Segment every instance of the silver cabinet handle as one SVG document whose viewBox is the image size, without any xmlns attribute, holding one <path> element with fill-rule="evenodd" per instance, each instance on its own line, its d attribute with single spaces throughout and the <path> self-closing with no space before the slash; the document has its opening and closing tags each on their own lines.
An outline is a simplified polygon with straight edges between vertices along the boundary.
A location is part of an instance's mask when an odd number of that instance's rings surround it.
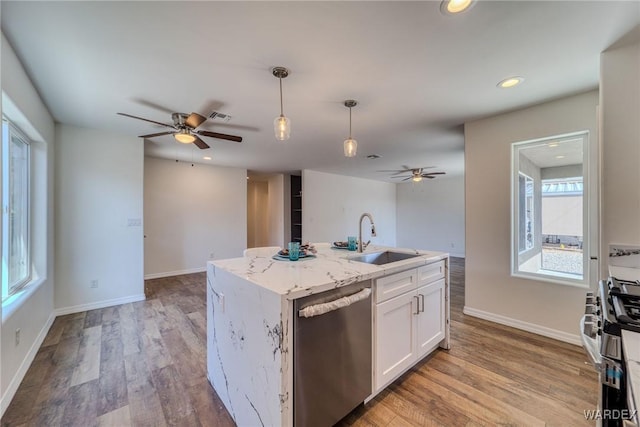
<svg viewBox="0 0 640 427">
<path fill-rule="evenodd" d="M 416 312 L 413 314 L 418 315 L 420 312 L 420 301 L 418 295 L 415 295 L 412 297 L 416 299 Z"/>
<path fill-rule="evenodd" d="M 424 312 L 425 307 L 424 302 L 424 296 L 423 294 L 419 294 L 420 299 L 422 304 L 422 307 L 421 312 Z"/>
</svg>

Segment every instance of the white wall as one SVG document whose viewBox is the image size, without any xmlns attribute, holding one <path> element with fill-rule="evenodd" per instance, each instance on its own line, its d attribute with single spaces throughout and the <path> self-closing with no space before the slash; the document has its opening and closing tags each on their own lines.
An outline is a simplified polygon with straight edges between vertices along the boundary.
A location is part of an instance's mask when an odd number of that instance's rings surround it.
<svg viewBox="0 0 640 427">
<path fill-rule="evenodd" d="M 606 276 L 608 244 L 640 244 L 640 146 L 640 43 L 636 37 L 634 43 L 604 52 L 601 56 L 601 98 L 602 166 L 602 199 L 601 250 L 600 255 L 602 276 Z"/>
<path fill-rule="evenodd" d="M 525 109 L 465 124 L 466 244 L 465 313 L 479 316 L 579 344 L 579 320 L 583 313 L 585 289 L 510 276 L 511 239 L 510 234 L 511 143 L 583 130 L 589 131 L 591 145 L 597 140 L 596 123 L 596 107 L 598 103 L 598 91 L 593 91 Z"/>
<path fill-rule="evenodd" d="M 215 260 L 241 256 L 247 242 L 247 189 L 246 170 L 242 169 L 218 167 L 200 164 L 193 166 L 189 163 L 145 157 L 144 173 L 145 177 L 144 192 L 145 218 L 145 277 L 159 277 L 205 270 L 211 252 Z"/>
<path fill-rule="evenodd" d="M 34 142 L 33 195 L 32 239 L 34 248 L 34 263 L 36 264 L 39 286 L 26 293 L 20 304 L 2 312 L 2 325 L 0 329 L 0 386 L 1 392 L 0 413 L 4 412 L 32 361 L 54 318 L 54 219 L 53 181 L 54 162 L 53 149 L 55 136 L 53 119 L 38 94 L 10 45 L 2 34 L 1 63 L 2 112 L 18 125 Z M 21 328 L 21 340 L 19 345 L 14 344 L 15 331 Z"/>
<path fill-rule="evenodd" d="M 460 175 L 421 181 L 416 183 L 397 184 L 397 246 L 448 252 L 453 256 L 465 257 L 464 175 Z"/>
<path fill-rule="evenodd" d="M 55 299 L 56 312 L 60 314 L 80 311 L 144 299 L 143 266 L 143 238 L 142 229 L 143 207 L 143 143 L 139 138 L 64 125 L 56 125 L 56 276 Z M 97 288 L 92 288 L 90 283 L 95 280 L 99 281 Z"/>
<path fill-rule="evenodd" d="M 302 242 L 329 242 L 346 239 L 350 235 L 358 236 L 358 222 L 362 213 L 367 212 L 372 214 L 377 229 L 377 237 L 370 237 L 370 229 L 368 219 L 363 219 L 363 242 L 371 239 L 372 243 L 392 246 L 396 246 L 396 184 L 318 172 L 305 169 L 302 173 L 303 198 L 302 233 Z"/>
<path fill-rule="evenodd" d="M 583 200 L 582 196 L 574 195 L 576 196 L 564 196 L 542 197 L 542 224 L 541 233 L 548 235 L 582 236 L 583 232 Z"/>
</svg>

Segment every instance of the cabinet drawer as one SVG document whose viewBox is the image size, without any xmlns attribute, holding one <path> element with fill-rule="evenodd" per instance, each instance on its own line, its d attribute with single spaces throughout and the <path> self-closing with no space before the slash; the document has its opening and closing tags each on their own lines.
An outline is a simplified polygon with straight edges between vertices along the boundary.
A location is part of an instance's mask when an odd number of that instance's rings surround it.
<svg viewBox="0 0 640 427">
<path fill-rule="evenodd" d="M 417 272 L 418 276 L 418 281 L 419 285 L 423 285 L 435 281 L 439 279 L 444 278 L 445 274 L 445 270 L 444 259 L 435 263 L 426 265 L 418 268 Z"/>
<path fill-rule="evenodd" d="M 379 303 L 417 288 L 417 269 L 413 269 L 380 278 L 376 280 L 376 303 Z"/>
</svg>

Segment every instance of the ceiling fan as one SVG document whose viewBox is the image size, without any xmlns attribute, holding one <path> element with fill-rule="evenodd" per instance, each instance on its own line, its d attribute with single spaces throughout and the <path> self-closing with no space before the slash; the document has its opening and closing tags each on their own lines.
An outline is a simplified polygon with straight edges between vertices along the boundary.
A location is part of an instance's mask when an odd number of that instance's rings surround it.
<svg viewBox="0 0 640 427">
<path fill-rule="evenodd" d="M 405 177 L 401 181 L 406 181 L 410 179 L 416 182 L 420 182 L 423 178 L 432 179 L 439 175 L 445 175 L 445 172 L 425 172 L 425 168 L 426 169 L 434 168 L 435 166 L 422 167 L 416 168 L 412 168 L 403 164 L 402 167 L 405 169 L 397 170 L 384 170 L 379 172 L 392 172 L 393 174 L 390 178 L 398 178 Z M 409 177 L 406 173 L 410 173 Z"/>
<path fill-rule="evenodd" d="M 141 138 L 149 138 L 166 135 L 173 135 L 177 141 L 185 144 L 192 143 L 201 149 L 206 149 L 210 148 L 208 144 L 198 137 L 202 136 L 238 142 L 242 142 L 242 137 L 218 133 L 205 130 L 196 130 L 202 123 L 206 121 L 206 117 L 194 112 L 190 114 L 180 113 L 172 113 L 173 124 L 167 124 L 148 119 L 143 118 L 124 113 L 116 113 L 119 115 L 145 121 L 174 129 L 171 131 L 161 132 L 152 134 L 140 135 Z"/>
</svg>

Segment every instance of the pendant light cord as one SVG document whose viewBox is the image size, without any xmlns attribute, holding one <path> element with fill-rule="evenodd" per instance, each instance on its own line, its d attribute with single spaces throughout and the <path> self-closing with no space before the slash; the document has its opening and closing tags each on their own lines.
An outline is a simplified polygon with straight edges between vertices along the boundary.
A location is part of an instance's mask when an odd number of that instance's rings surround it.
<svg viewBox="0 0 640 427">
<path fill-rule="evenodd" d="M 352 139 L 352 115 L 351 113 L 352 107 L 349 107 L 350 115 L 350 126 L 349 139 Z"/>
<path fill-rule="evenodd" d="M 279 77 L 280 91 L 280 97 L 281 111 L 281 115 L 279 116 L 283 117 L 283 103 L 282 86 L 282 77 Z"/>
</svg>

